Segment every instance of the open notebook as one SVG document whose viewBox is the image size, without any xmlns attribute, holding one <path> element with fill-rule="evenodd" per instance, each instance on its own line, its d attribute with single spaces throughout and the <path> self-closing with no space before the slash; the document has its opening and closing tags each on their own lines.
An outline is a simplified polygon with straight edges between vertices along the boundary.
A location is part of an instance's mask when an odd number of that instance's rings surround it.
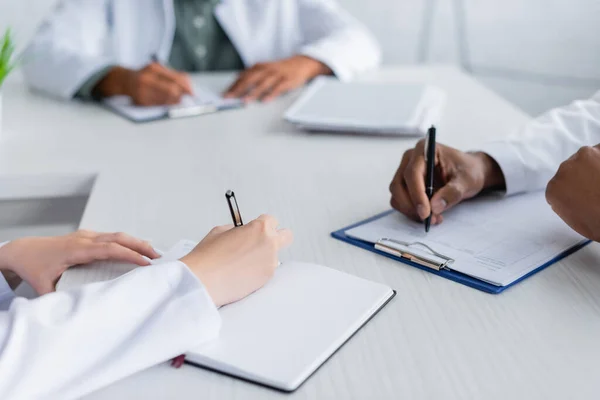
<svg viewBox="0 0 600 400">
<path fill-rule="evenodd" d="M 243 102 L 239 99 L 224 99 L 206 88 L 196 87 L 194 90 L 194 96 L 184 96 L 180 104 L 172 106 L 153 106 L 147 107 L 137 106 L 133 104 L 131 98 L 127 96 L 116 96 L 103 100 L 103 103 L 107 108 L 133 122 L 139 123 L 171 118 L 177 118 L 197 116 L 225 110 L 243 107 Z"/>
<path fill-rule="evenodd" d="M 190 363 L 284 391 L 294 391 L 353 335 L 393 298 L 395 292 L 387 286 L 369 281 L 326 267 L 310 264 L 293 262 L 281 264 L 272 280 L 263 288 L 239 302 L 221 308 L 222 326 L 219 338 L 186 353 L 186 360 Z M 63 290 L 86 283 L 112 279 L 130 271 L 134 268 L 130 265 L 103 262 L 69 269 L 60 280 L 57 289 Z M 181 241 L 163 256 L 163 261 L 178 259 L 192 249 L 196 243 L 188 241 Z"/>
<path fill-rule="evenodd" d="M 461 204 L 444 214 L 444 221 L 441 225 L 432 227 L 429 233 L 425 233 L 423 224 L 412 221 L 395 211 L 390 211 L 333 233 L 334 237 L 364 248 L 391 256 L 399 260 L 467 285 L 492 293 L 499 293 L 505 288 L 538 271 L 576 250 L 589 241 L 573 231 L 554 213 L 546 202 L 543 193 L 533 193 L 505 198 L 493 195 L 481 197 Z"/>
<path fill-rule="evenodd" d="M 440 89 L 431 85 L 398 83 L 346 82 L 342 82 L 330 77 L 319 77 L 310 84 L 302 95 L 286 112 L 285 119 L 303 129 L 316 131 L 357 133 L 381 135 L 420 136 L 424 135 L 429 127 L 438 123 L 441 117 L 446 99 L 445 93 Z"/>
</svg>

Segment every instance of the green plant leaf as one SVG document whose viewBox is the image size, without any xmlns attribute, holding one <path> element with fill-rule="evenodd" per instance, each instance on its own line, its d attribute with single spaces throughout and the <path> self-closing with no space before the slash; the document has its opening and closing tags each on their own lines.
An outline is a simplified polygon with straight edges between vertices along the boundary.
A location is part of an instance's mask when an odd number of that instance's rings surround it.
<svg viewBox="0 0 600 400">
<path fill-rule="evenodd" d="M 16 48 L 11 30 L 7 29 L 4 34 L 0 42 L 0 86 L 11 72 L 16 68 L 17 63 L 15 59 L 15 50 Z"/>
<path fill-rule="evenodd" d="M 15 55 L 15 50 L 16 48 L 11 29 L 7 29 L 4 33 L 0 42 L 0 87 L 8 75 L 14 70 L 16 66 Z"/>
</svg>

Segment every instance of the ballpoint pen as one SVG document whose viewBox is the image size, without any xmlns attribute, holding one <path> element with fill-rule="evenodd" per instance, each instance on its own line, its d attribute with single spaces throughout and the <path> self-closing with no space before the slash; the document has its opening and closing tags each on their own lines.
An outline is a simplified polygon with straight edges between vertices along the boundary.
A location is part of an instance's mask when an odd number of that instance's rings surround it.
<svg viewBox="0 0 600 400">
<path fill-rule="evenodd" d="M 426 169 L 426 181 L 425 179 L 426 192 L 428 199 L 431 200 L 434 190 L 434 178 L 435 158 L 436 136 L 436 129 L 433 125 L 428 131 L 424 151 L 425 151 Z M 425 226 L 425 231 L 429 232 L 430 228 L 432 213 L 424 220 Z"/>
<path fill-rule="evenodd" d="M 228 203 L 234 226 L 238 227 L 243 225 L 243 223 L 238 205 L 234 192 L 230 190 L 228 190 L 225 195 Z"/>
</svg>

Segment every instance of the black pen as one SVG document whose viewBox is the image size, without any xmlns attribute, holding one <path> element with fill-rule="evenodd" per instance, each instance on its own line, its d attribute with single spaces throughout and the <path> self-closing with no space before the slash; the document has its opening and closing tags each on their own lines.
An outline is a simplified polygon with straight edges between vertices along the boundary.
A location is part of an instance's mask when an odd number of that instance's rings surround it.
<svg viewBox="0 0 600 400">
<path fill-rule="evenodd" d="M 230 190 L 228 190 L 225 195 L 228 203 L 234 226 L 238 227 L 243 225 L 243 223 L 238 205 L 234 192 Z"/>
<path fill-rule="evenodd" d="M 426 175 L 425 185 L 426 187 L 426 193 L 430 201 L 432 197 L 434 190 L 434 172 L 435 164 L 436 130 L 435 126 L 431 126 L 428 131 L 425 145 Z M 429 233 L 432 215 L 432 214 L 430 211 L 430 215 L 425 219 L 425 231 Z"/>
</svg>

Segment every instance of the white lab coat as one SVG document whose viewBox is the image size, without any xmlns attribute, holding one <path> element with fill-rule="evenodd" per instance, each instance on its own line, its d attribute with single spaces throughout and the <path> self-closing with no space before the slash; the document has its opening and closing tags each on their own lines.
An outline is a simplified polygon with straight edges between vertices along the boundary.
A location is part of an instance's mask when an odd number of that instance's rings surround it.
<svg viewBox="0 0 600 400">
<path fill-rule="evenodd" d="M 149 62 L 153 54 L 166 61 L 170 54 L 175 28 L 173 0 L 62 0 L 55 11 L 39 30 L 26 52 L 23 68 L 27 80 L 33 88 L 64 98 L 70 98 L 93 73 L 111 65 L 119 65 L 137 70 Z M 380 60 L 380 51 L 376 41 L 364 27 L 333 0 L 222 0 L 215 10 L 216 17 L 236 48 L 247 67 L 259 62 L 273 61 L 299 54 L 303 54 L 318 60 L 330 67 L 339 79 L 346 80 L 363 71 L 376 66 Z"/>
<path fill-rule="evenodd" d="M 16 298 L 0 273 L 0 399 L 74 399 L 148 367 L 167 360 L 217 336 L 220 328 L 220 316 L 207 291 L 185 265 L 177 261 L 170 263 L 139 268 L 113 281 L 86 285 L 78 289 L 49 294 L 33 300 Z"/>
<path fill-rule="evenodd" d="M 567 159 L 581 147 L 600 144 L 600 91 L 591 98 L 587 100 L 576 101 L 565 107 L 554 109 L 535 119 L 513 135 L 508 140 L 491 142 L 483 146 L 481 150 L 489 155 L 497 161 L 505 177 L 507 189 L 507 194 L 512 194 L 543 189 L 555 174 L 561 163 Z"/>
</svg>

